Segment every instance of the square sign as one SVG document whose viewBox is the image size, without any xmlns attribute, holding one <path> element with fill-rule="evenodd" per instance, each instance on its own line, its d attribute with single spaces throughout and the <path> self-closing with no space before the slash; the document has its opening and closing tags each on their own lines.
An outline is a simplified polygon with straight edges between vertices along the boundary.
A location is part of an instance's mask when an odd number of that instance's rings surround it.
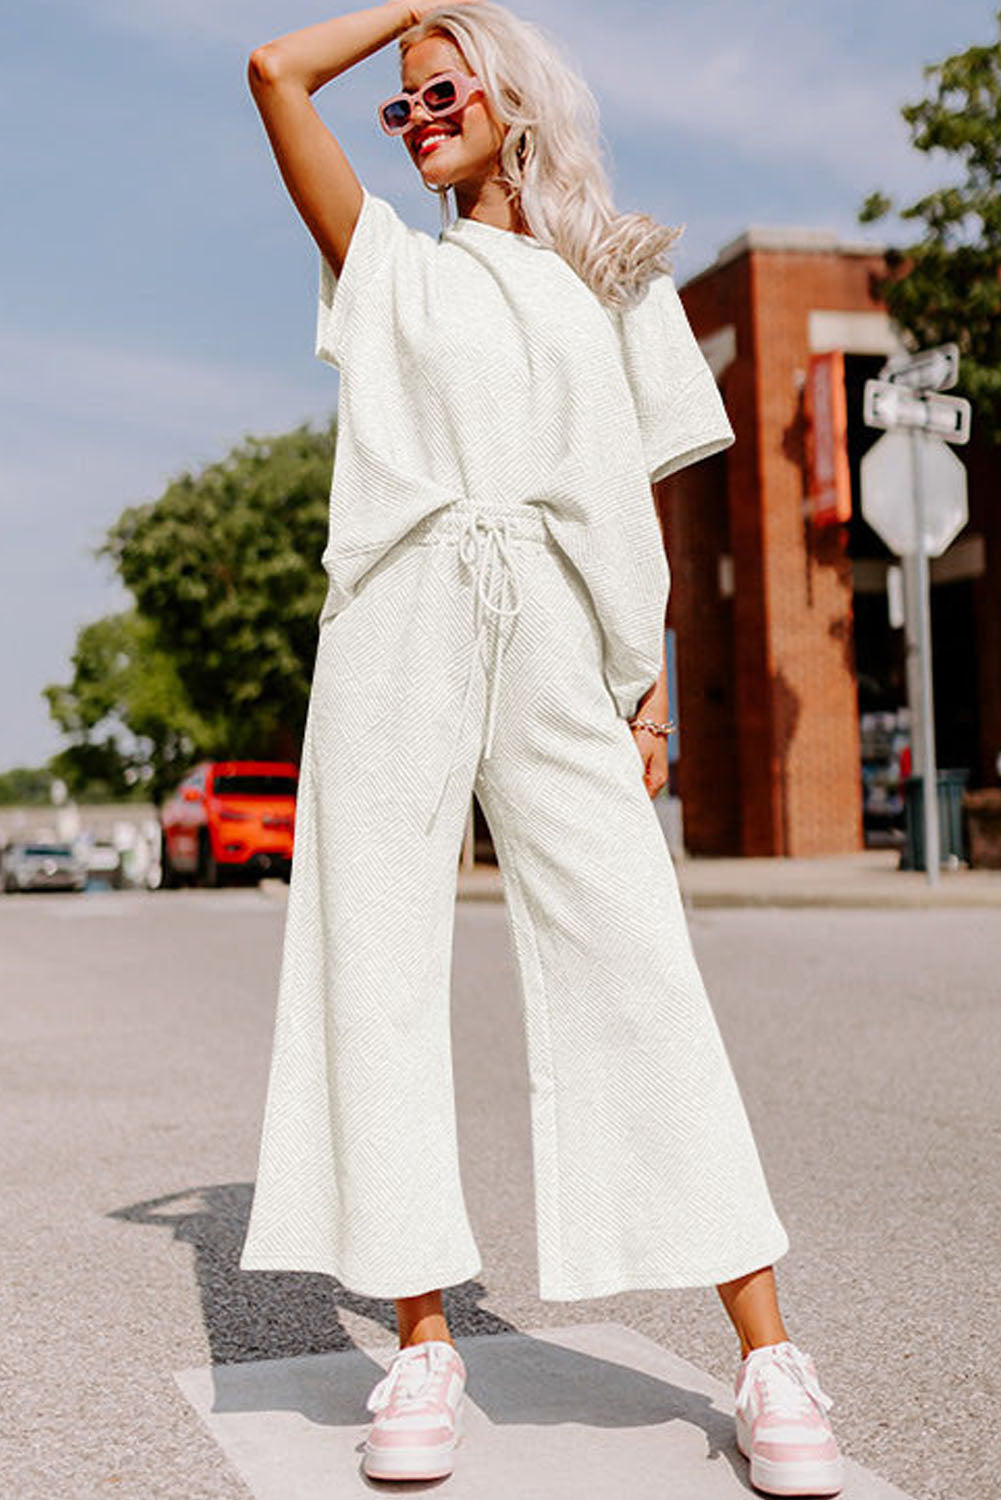
<svg viewBox="0 0 1001 1500">
<path fill-rule="evenodd" d="M 867 380 L 864 389 L 864 420 L 867 425 L 892 430 L 900 428 L 918 428 L 952 443 L 966 443 L 970 437 L 971 408 L 968 400 L 933 394 L 923 394 L 898 383 L 881 380 Z"/>
</svg>

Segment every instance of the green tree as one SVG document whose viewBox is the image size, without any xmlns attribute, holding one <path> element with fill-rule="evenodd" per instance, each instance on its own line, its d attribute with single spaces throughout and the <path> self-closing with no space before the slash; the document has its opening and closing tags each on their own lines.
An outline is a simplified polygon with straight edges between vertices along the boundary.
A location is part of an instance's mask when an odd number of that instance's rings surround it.
<svg viewBox="0 0 1001 1500">
<path fill-rule="evenodd" d="M 924 77 L 934 85 L 928 98 L 901 108 L 915 148 L 923 152 L 941 151 L 957 162 L 963 179 L 932 192 L 897 212 L 901 220 L 921 224 L 920 237 L 911 244 L 887 252 L 888 275 L 877 288 L 891 315 L 918 349 L 956 341 L 961 351 L 961 391 L 973 402 L 975 426 L 988 441 L 1001 443 L 1001 34 L 997 41 L 961 52 L 923 70 Z M 885 217 L 895 207 L 892 198 L 877 190 L 864 201 L 858 216 L 862 224 Z M 995 14 L 1001 31 L 1001 10 Z"/>
<path fill-rule="evenodd" d="M 69 685 L 51 684 L 43 690 L 52 716 L 71 743 L 49 761 L 49 770 L 64 779 L 72 793 L 85 800 L 126 798 L 140 795 L 158 801 L 198 755 L 211 753 L 222 726 L 200 716 L 192 707 L 170 654 L 159 647 L 155 626 L 134 610 L 99 619 L 80 630 L 72 658 L 73 676 Z"/>
<path fill-rule="evenodd" d="M 136 600 L 138 612 L 153 628 L 157 647 L 172 664 L 187 707 L 203 727 L 193 734 L 203 752 L 226 756 L 297 758 L 305 721 L 316 646 L 317 621 L 327 586 L 320 559 L 326 539 L 331 468 L 336 434 L 336 417 L 319 433 L 304 425 L 277 438 L 248 438 L 221 461 L 175 479 L 157 501 L 127 509 L 111 529 L 101 552 L 110 556 Z"/>
<path fill-rule="evenodd" d="M 35 768 L 19 766 L 0 773 L 0 805 L 35 805 L 50 804 L 50 788 L 54 773 L 46 767 Z"/>
</svg>

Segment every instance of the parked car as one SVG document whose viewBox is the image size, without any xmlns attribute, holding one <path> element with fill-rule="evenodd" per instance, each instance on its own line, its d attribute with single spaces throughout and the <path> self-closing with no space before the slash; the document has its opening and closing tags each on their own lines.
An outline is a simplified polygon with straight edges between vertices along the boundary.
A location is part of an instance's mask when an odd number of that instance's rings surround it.
<svg viewBox="0 0 1001 1500">
<path fill-rule="evenodd" d="M 35 842 L 11 842 L 4 848 L 2 866 L 4 891 L 8 893 L 32 890 L 58 890 L 83 891 L 87 885 L 88 873 L 86 863 L 69 843 Z"/>
<path fill-rule="evenodd" d="M 172 888 L 186 881 L 213 887 L 238 877 L 255 882 L 265 875 L 278 875 L 287 882 L 291 872 L 298 769 L 295 763 L 257 760 L 204 762 L 193 768 L 161 810 L 161 887 Z"/>
<path fill-rule="evenodd" d="M 91 878 L 116 890 L 124 888 L 124 881 L 122 854 L 112 840 L 101 838 L 89 838 L 80 842 L 80 853 Z"/>
</svg>

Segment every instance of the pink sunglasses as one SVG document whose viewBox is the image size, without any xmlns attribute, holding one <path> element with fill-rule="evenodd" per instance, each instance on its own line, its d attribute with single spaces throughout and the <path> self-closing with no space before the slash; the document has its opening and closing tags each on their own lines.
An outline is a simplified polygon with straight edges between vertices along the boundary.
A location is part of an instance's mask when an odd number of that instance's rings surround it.
<svg viewBox="0 0 1001 1500">
<path fill-rule="evenodd" d="M 471 94 L 482 89 L 481 81 L 475 76 L 449 70 L 430 78 L 414 93 L 404 91 L 385 100 L 378 107 L 379 121 L 388 135 L 402 133 L 409 128 L 413 115 L 414 99 L 419 99 L 425 110 L 432 117 L 444 116 L 462 109 Z"/>
</svg>

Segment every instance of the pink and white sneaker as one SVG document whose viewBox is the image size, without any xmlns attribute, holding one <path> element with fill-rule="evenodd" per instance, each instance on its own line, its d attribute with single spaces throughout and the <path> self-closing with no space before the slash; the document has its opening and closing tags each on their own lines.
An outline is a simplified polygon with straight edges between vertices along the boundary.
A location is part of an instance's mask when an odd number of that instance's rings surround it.
<svg viewBox="0 0 1001 1500">
<path fill-rule="evenodd" d="M 361 1470 L 370 1478 L 399 1480 L 441 1478 L 453 1472 L 453 1452 L 459 1440 L 467 1370 L 459 1353 L 447 1340 L 428 1340 L 402 1348 L 392 1358 L 386 1372 L 370 1393 L 366 1405 L 376 1414 L 365 1443 Z"/>
<path fill-rule="evenodd" d="M 751 1484 L 769 1494 L 783 1496 L 824 1496 L 837 1494 L 843 1488 L 843 1463 L 826 1413 L 834 1402 L 821 1390 L 812 1358 L 789 1340 L 752 1349 L 742 1361 L 735 1380 L 737 1448 L 749 1459 Z"/>
</svg>

